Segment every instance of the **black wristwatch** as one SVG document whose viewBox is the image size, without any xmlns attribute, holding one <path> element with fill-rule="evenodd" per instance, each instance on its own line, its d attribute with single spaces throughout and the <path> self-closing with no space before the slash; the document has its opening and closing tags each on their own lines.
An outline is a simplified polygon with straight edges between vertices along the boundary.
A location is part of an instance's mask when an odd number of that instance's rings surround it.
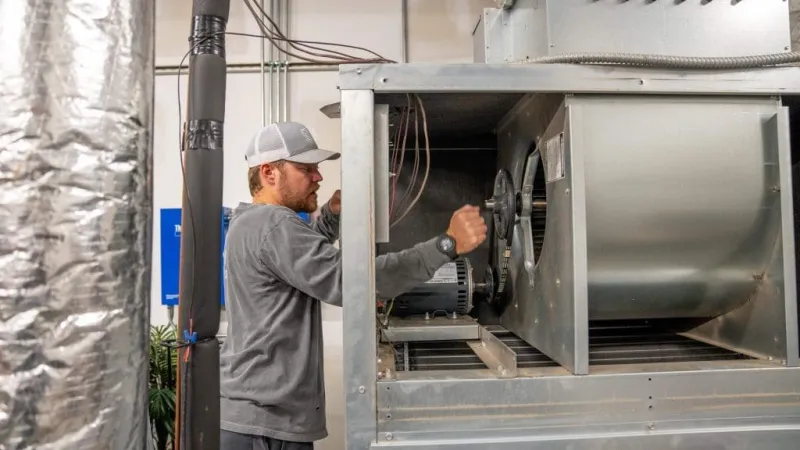
<svg viewBox="0 0 800 450">
<path fill-rule="evenodd" d="M 456 241 L 452 237 L 445 233 L 444 233 L 438 237 L 436 241 L 436 245 L 438 250 L 449 257 L 451 260 L 455 260 L 458 256 L 456 249 Z"/>
</svg>

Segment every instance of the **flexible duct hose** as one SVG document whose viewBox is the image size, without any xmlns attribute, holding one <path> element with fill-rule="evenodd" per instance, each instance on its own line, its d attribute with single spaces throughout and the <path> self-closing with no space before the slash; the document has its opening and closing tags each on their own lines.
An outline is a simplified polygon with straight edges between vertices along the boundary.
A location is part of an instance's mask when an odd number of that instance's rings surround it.
<svg viewBox="0 0 800 450">
<path fill-rule="evenodd" d="M 647 54 L 611 53 L 581 53 L 542 57 L 513 62 L 512 64 L 612 64 L 669 69 L 702 69 L 711 70 L 748 69 L 796 63 L 800 62 L 800 52 L 783 53 L 736 57 L 689 57 Z"/>
</svg>

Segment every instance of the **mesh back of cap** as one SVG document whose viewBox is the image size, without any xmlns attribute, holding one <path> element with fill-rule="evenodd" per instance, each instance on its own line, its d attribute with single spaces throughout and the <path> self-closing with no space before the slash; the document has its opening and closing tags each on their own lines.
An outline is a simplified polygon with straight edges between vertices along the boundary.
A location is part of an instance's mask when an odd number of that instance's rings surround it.
<svg viewBox="0 0 800 450">
<path fill-rule="evenodd" d="M 257 154 L 268 152 L 279 151 L 285 150 L 285 146 L 279 130 L 277 126 L 273 125 L 263 130 L 259 137 L 258 144 L 256 150 Z"/>
</svg>

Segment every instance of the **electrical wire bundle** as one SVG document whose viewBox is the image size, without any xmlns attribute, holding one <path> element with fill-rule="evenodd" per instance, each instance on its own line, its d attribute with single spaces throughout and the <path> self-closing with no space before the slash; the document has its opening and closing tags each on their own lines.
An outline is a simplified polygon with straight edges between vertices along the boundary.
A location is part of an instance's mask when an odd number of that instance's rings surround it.
<svg viewBox="0 0 800 450">
<path fill-rule="evenodd" d="M 399 122 L 394 137 L 394 147 L 391 157 L 391 166 L 392 180 L 390 188 L 390 227 L 394 226 L 406 216 L 418 201 L 426 185 L 430 170 L 430 146 L 428 132 L 427 116 L 422 101 L 418 95 L 414 94 L 413 99 L 407 94 L 407 104 L 401 109 Z M 405 157 L 409 128 L 411 121 L 412 111 L 414 124 L 414 146 L 415 146 L 413 167 L 408 186 L 398 199 L 397 193 L 398 180 L 402 171 Z M 419 172 L 420 161 L 419 120 L 421 114 L 426 158 L 426 165 L 424 175 L 418 191 L 414 197 L 410 196 L 416 185 Z"/>
<path fill-rule="evenodd" d="M 243 0 L 263 34 L 263 37 L 269 40 L 275 48 L 287 55 L 313 65 L 365 64 L 376 63 L 395 63 L 395 61 L 387 59 L 375 52 L 365 48 L 356 46 L 326 42 L 297 40 L 288 38 L 280 29 L 274 20 L 258 5 L 252 0 Z M 374 56 L 370 58 L 363 58 L 319 46 L 326 46 L 346 48 L 362 51 Z M 294 51 L 281 48 L 276 42 L 286 42 Z M 271 25 L 271 29 L 266 24 L 262 17 Z M 303 64 L 294 62 L 290 65 L 299 65 Z"/>
</svg>

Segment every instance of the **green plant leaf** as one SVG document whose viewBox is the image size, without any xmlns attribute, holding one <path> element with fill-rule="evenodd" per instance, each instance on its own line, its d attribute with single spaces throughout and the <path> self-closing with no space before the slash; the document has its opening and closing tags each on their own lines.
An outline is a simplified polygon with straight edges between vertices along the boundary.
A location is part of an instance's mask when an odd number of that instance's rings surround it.
<svg viewBox="0 0 800 450">
<path fill-rule="evenodd" d="M 166 347 L 161 344 L 168 340 L 175 339 L 177 329 L 167 326 L 151 326 L 150 333 L 149 360 L 149 382 L 148 401 L 149 419 L 156 448 L 160 450 L 168 448 L 168 444 L 174 439 L 174 425 L 176 406 L 175 386 L 178 351 Z"/>
</svg>

